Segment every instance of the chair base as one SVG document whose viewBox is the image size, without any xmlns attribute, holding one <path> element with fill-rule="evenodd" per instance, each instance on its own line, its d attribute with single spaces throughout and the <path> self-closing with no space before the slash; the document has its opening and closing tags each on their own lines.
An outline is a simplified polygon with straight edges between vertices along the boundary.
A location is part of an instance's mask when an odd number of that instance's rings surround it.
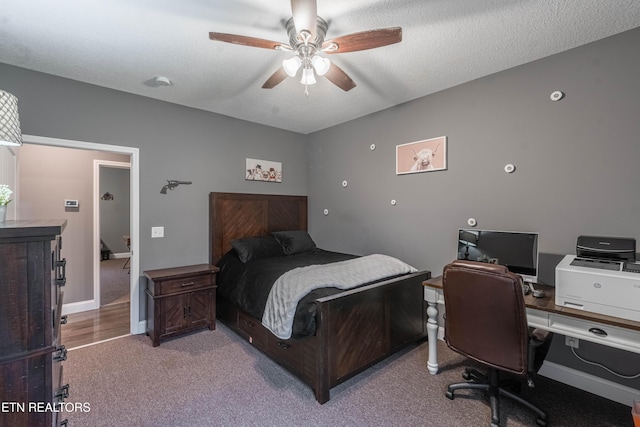
<svg viewBox="0 0 640 427">
<path fill-rule="evenodd" d="M 540 426 L 547 426 L 547 414 L 539 408 L 506 388 L 500 384 L 499 371 L 495 369 L 490 369 L 487 376 L 474 369 L 467 368 L 463 374 L 463 378 L 470 382 L 458 383 L 449 385 L 445 396 L 453 401 L 455 390 L 466 389 L 471 389 L 487 391 L 490 399 L 491 415 L 491 427 L 498 427 L 500 422 L 499 405 L 499 397 L 502 396 L 509 398 L 527 407 L 537 414 L 536 424 Z"/>
</svg>

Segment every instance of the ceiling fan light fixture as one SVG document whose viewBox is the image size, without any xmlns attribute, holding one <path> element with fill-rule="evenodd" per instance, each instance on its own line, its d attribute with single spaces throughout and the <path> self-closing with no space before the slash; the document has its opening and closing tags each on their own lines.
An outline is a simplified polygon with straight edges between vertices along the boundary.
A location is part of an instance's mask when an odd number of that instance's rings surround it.
<svg viewBox="0 0 640 427">
<path fill-rule="evenodd" d="M 311 60 L 313 67 L 318 75 L 320 76 L 324 76 L 328 71 L 330 67 L 330 63 L 329 59 L 325 58 L 322 57 L 318 55 L 314 55 Z"/>
<path fill-rule="evenodd" d="M 315 84 L 317 82 L 313 71 L 313 68 L 305 68 L 307 67 L 303 68 L 301 83 L 302 84 L 306 86 Z"/>
<path fill-rule="evenodd" d="M 282 66 L 286 74 L 291 77 L 295 76 L 302 63 L 301 59 L 297 56 L 292 57 L 282 61 Z"/>
</svg>

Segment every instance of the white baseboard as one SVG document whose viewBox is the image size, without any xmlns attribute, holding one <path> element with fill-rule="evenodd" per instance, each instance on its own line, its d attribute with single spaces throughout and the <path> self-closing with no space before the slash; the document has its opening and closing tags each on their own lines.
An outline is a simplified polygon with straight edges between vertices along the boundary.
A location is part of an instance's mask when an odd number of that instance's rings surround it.
<svg viewBox="0 0 640 427">
<path fill-rule="evenodd" d="M 63 304 L 62 315 L 77 313 L 96 309 L 98 308 L 95 300 L 89 300 L 71 303 Z"/>
<path fill-rule="evenodd" d="M 640 399 L 640 391 L 587 373 L 580 371 L 552 362 L 545 361 L 538 373 L 546 377 L 608 399 L 632 407 L 634 399 Z"/>
<path fill-rule="evenodd" d="M 132 334 L 142 334 L 146 333 L 146 327 L 147 321 L 145 320 L 140 320 L 138 323 L 136 331 L 131 331 Z"/>
<path fill-rule="evenodd" d="M 123 258 L 130 258 L 131 254 L 128 252 L 126 253 L 111 253 L 110 255 L 110 259 Z"/>
</svg>

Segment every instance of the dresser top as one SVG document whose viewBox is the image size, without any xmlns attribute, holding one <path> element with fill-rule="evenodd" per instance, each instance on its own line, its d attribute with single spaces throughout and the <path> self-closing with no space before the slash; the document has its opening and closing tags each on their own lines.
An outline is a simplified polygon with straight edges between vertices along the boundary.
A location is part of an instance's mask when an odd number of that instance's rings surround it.
<svg viewBox="0 0 640 427">
<path fill-rule="evenodd" d="M 23 238 L 45 236 L 52 236 L 60 235 L 66 226 L 67 222 L 66 220 L 12 220 L 10 221 L 0 222 L 0 238 Z"/>
</svg>

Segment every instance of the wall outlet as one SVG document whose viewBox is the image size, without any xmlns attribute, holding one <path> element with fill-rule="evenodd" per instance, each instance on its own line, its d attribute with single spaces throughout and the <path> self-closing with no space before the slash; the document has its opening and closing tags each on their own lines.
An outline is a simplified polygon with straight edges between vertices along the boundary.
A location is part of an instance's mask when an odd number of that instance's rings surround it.
<svg viewBox="0 0 640 427">
<path fill-rule="evenodd" d="M 154 238 L 160 238 L 164 237 L 164 227 L 152 227 L 151 230 L 151 237 Z"/>
<path fill-rule="evenodd" d="M 579 348 L 579 339 L 574 337 L 566 336 L 565 337 L 565 345 L 568 346 L 575 348 Z"/>
</svg>

